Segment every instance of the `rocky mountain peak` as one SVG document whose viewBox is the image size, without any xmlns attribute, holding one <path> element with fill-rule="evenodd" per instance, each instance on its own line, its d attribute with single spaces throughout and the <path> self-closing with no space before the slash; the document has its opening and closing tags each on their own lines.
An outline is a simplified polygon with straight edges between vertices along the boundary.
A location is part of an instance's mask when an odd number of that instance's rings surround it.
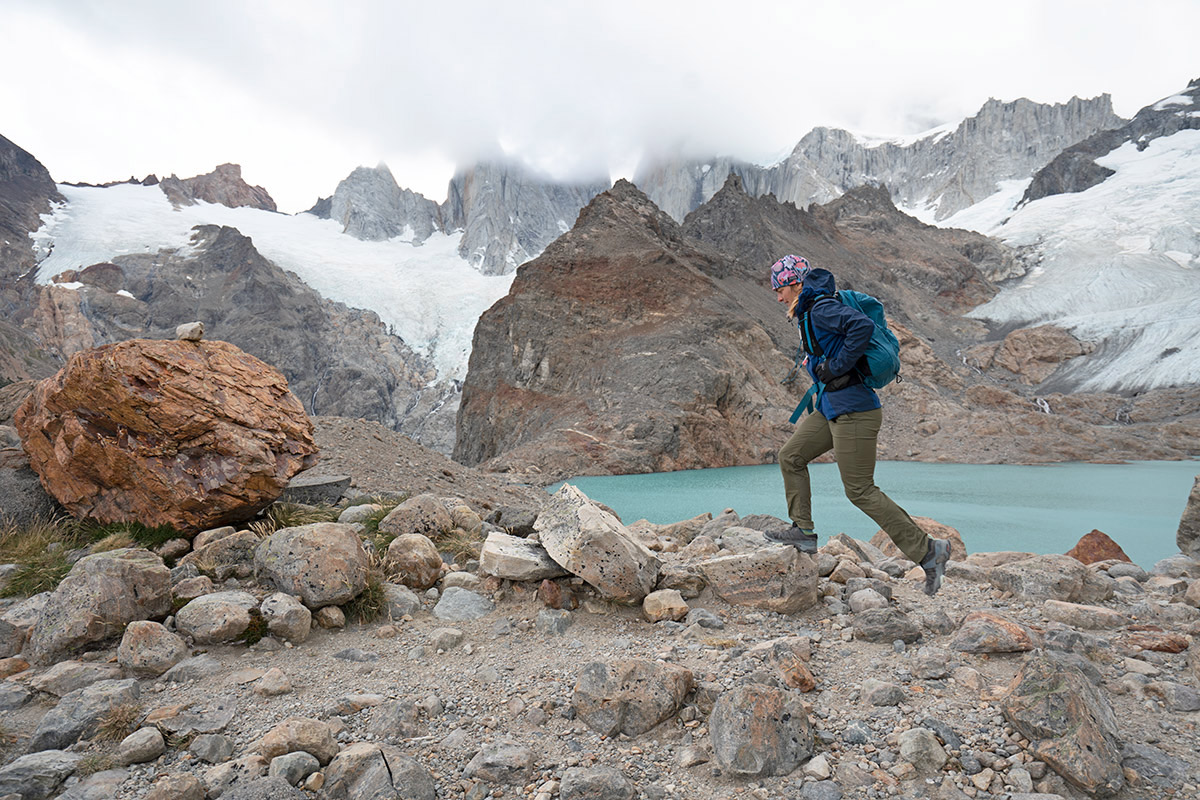
<svg viewBox="0 0 1200 800">
<path fill-rule="evenodd" d="M 381 163 L 374 168 L 359 166 L 341 181 L 324 209 L 319 201 L 311 213 L 333 219 L 343 226 L 344 232 L 357 238 L 370 241 L 380 241 L 396 237 L 410 237 L 414 243 L 424 242 L 433 232 L 442 229 L 441 212 L 437 204 L 418 193 L 400 187 L 386 164 Z"/>
<path fill-rule="evenodd" d="M 265 188 L 258 186 L 251 186 L 243 180 L 240 165 L 227 163 L 217 166 L 213 172 L 181 180 L 173 174 L 159 183 L 160 188 L 175 205 L 192 205 L 198 200 L 230 207 L 249 207 L 276 212 L 277 206 Z"/>
</svg>

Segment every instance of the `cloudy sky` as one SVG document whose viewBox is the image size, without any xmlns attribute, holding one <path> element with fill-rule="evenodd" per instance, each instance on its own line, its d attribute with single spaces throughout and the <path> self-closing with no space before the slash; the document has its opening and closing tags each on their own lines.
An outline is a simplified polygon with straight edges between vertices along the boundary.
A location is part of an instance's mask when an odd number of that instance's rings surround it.
<svg viewBox="0 0 1200 800">
<path fill-rule="evenodd" d="M 1200 73 L 1187 32 L 1200 28 L 1200 3 L 1194 0 L 942 2 L 856 2 L 664 0 L 545 1 L 217 0 L 189 3 L 165 0 L 0 0 L 0 133 L 37 156 L 57 180 L 99 182 L 152 173 L 189 177 L 229 161 L 241 164 L 247 181 L 267 188 L 285 212 L 304 210 L 359 164 L 388 163 L 400 184 L 442 201 L 455 165 L 502 152 L 558 177 L 629 176 L 647 153 L 727 154 L 772 164 L 816 124 L 886 135 L 910 134 L 972 115 L 989 97 L 1057 102 L 1108 92 L 1123 117 L 1184 87 Z"/>
</svg>

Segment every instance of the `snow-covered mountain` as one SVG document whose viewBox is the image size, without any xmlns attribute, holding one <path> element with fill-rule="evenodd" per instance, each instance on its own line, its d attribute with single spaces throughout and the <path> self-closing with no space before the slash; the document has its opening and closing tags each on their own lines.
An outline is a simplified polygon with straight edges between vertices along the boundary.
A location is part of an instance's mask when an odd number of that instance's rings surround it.
<svg viewBox="0 0 1200 800">
<path fill-rule="evenodd" d="M 1027 273 L 1005 284 L 995 299 L 971 312 L 971 316 L 1005 327 L 1053 322 L 1096 346 L 1093 353 L 1073 360 L 1053 377 L 1048 388 L 1125 391 L 1200 383 L 1200 79 L 1185 89 L 1143 109 L 1125 127 L 1096 135 L 1068 150 L 1031 180 L 1044 188 L 1014 211 L 1030 182 L 1016 182 L 992 197 L 941 222 L 946 226 L 969 228 L 994 236 L 1018 250 Z M 1057 187 L 1060 193 L 1048 194 L 1046 187 Z"/>
<path fill-rule="evenodd" d="M 956 125 L 946 125 L 916 136 L 888 139 L 819 126 L 806 134 L 784 160 L 766 167 L 728 157 L 699 161 L 657 159 L 640 166 L 634 182 L 663 210 L 679 221 L 718 190 L 730 172 L 738 174 L 751 196 L 773 195 L 779 200 L 805 207 L 812 203 L 825 203 L 860 185 L 887 185 L 896 206 L 925 221 L 940 220 L 993 194 L 1003 181 L 1028 178 L 1067 147 L 1101 130 L 1119 126 L 1124 121 L 1114 114 L 1108 94 L 1088 100 L 1075 98 L 1064 104 L 1040 104 L 1022 98 L 1008 103 L 990 99 L 977 114 Z"/>
</svg>

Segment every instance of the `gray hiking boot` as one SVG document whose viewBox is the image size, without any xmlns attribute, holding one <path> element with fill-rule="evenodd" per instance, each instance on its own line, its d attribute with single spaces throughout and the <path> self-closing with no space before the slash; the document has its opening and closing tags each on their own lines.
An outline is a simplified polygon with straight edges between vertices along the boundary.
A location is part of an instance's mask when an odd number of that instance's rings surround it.
<svg viewBox="0 0 1200 800">
<path fill-rule="evenodd" d="M 818 537 L 812 529 L 803 529 L 793 524 L 787 531 L 770 531 L 764 532 L 764 537 L 771 542 L 781 544 L 788 544 L 797 548 L 800 552 L 811 555 L 817 552 Z"/>
<path fill-rule="evenodd" d="M 930 537 L 927 554 L 920 564 L 925 573 L 925 583 L 924 590 L 927 595 L 932 596 L 939 591 L 949 559 L 951 547 L 949 541 Z"/>
</svg>

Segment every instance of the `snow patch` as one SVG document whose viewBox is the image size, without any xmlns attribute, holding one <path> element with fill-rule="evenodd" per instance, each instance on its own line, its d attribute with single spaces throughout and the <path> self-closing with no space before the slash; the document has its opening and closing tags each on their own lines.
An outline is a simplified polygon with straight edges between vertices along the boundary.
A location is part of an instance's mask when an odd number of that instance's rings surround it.
<svg viewBox="0 0 1200 800">
<path fill-rule="evenodd" d="M 441 378 L 464 379 L 474 327 L 481 313 L 507 294 L 514 276 L 484 276 L 457 253 L 462 234 L 432 234 L 419 249 L 401 236 L 384 242 L 366 242 L 342 233 L 340 224 L 307 214 L 291 216 L 248 208 L 233 209 L 203 202 L 175 209 L 158 187 L 125 185 L 103 188 L 57 186 L 67 201 L 43 217 L 43 226 L 31 236 L 40 260 L 36 276 L 39 283 L 49 283 L 52 276 L 68 269 L 77 269 L 130 253 L 173 252 L 185 256 L 195 252 L 192 227 L 209 224 L 231 226 L 252 239 L 257 251 L 280 267 L 293 272 L 324 297 L 376 313 L 411 347 L 431 359 Z"/>
<path fill-rule="evenodd" d="M 1185 95 L 1181 95 L 1177 94 L 1159 101 L 1151 108 L 1156 111 L 1160 111 L 1170 106 L 1179 105 L 1193 105 L 1194 101 L 1192 97 Z"/>
<path fill-rule="evenodd" d="M 999 181 L 997 192 L 945 219 L 932 224 L 936 224 L 940 227 L 972 230 L 987 235 L 994 235 L 1010 216 L 1032 182 L 1032 178 Z"/>
</svg>

